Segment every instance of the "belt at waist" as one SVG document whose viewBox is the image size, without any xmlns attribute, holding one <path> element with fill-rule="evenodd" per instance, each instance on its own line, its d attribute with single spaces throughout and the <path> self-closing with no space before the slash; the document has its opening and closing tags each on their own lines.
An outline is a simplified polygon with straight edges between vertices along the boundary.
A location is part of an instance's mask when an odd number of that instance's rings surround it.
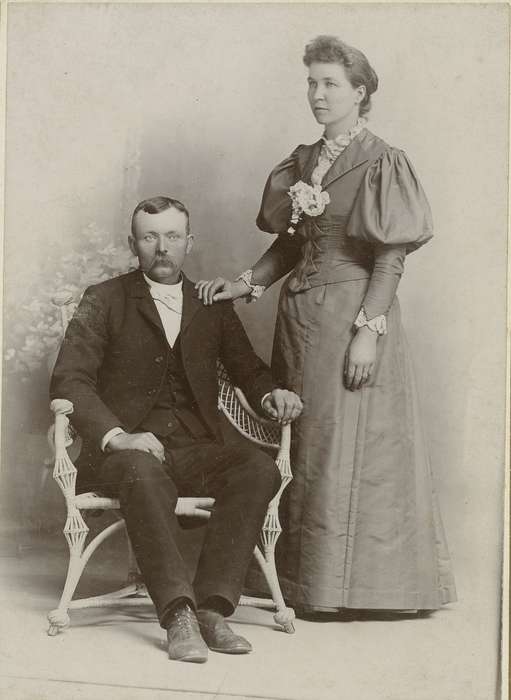
<svg viewBox="0 0 511 700">
<path fill-rule="evenodd" d="M 372 273 L 360 265 L 345 264 L 342 268 L 329 268 L 325 266 L 319 269 L 317 272 L 305 275 L 301 279 L 296 277 L 295 270 L 290 274 L 287 280 L 287 288 L 289 292 L 298 293 L 326 284 L 330 284 L 346 282 L 364 279 L 370 279 Z"/>
<path fill-rule="evenodd" d="M 309 221 L 307 226 L 301 229 L 301 234 L 304 239 L 301 258 L 288 279 L 288 290 L 297 293 L 321 284 L 367 278 L 371 275 L 373 264 L 373 257 L 371 248 L 365 243 L 350 239 L 345 236 L 345 226 L 328 224 L 325 228 L 318 226 L 315 222 Z"/>
</svg>

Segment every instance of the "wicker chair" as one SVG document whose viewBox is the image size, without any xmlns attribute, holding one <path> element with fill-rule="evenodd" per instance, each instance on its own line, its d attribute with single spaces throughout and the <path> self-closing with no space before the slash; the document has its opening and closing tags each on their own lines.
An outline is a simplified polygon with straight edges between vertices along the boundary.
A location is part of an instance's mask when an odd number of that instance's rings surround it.
<svg viewBox="0 0 511 700">
<path fill-rule="evenodd" d="M 86 545 L 89 529 L 83 516 L 86 512 L 111 510 L 119 511 L 119 501 L 93 492 L 77 494 L 75 488 L 77 471 L 68 453 L 68 448 L 79 445 L 80 439 L 72 427 L 69 417 L 73 411 L 72 403 L 64 399 L 55 399 L 51 404 L 55 419 L 48 436 L 55 457 L 53 475 L 65 498 L 67 509 L 67 518 L 63 532 L 69 547 L 69 560 L 67 576 L 58 607 L 48 614 L 49 625 L 48 634 L 53 637 L 70 624 L 69 610 L 92 607 L 152 605 L 140 575 L 131 546 L 128 539 L 128 572 L 126 584 L 120 589 L 107 594 L 77 599 L 73 597 L 87 562 L 102 542 L 126 526 L 122 518 L 107 526 Z M 259 446 L 272 448 L 276 453 L 276 462 L 282 477 L 281 487 L 269 505 L 259 542 L 253 552 L 268 584 L 272 599 L 242 596 L 240 604 L 275 610 L 274 620 L 285 632 L 294 633 L 294 611 L 285 604 L 278 580 L 274 558 L 275 546 L 281 531 L 278 513 L 280 496 L 292 478 L 289 455 L 290 445 L 290 425 L 280 428 L 279 424 L 262 419 L 252 410 L 240 389 L 232 386 L 224 369 L 218 365 L 218 408 L 241 434 Z M 214 504 L 213 498 L 178 498 L 175 515 L 208 519 Z M 59 307 L 64 331 L 76 307 L 69 295 L 63 294 L 53 298 Z"/>
</svg>

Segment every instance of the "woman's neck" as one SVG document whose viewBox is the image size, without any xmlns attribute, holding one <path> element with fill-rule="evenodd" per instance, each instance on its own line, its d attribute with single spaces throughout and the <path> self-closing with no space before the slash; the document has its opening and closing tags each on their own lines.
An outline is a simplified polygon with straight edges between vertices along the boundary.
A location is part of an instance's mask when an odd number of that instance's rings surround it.
<svg viewBox="0 0 511 700">
<path fill-rule="evenodd" d="M 357 113 L 348 115 L 341 120 L 326 125 L 325 130 L 325 137 L 329 140 L 333 140 L 342 134 L 346 134 L 356 125 L 360 115 Z"/>
</svg>

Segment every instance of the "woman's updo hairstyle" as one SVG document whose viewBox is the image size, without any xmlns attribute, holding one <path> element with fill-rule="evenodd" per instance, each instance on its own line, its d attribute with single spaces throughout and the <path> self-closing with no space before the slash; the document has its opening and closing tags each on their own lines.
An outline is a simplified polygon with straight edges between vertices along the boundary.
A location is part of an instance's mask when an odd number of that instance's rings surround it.
<svg viewBox="0 0 511 700">
<path fill-rule="evenodd" d="M 336 37 L 329 35 L 320 35 L 307 44 L 302 62 L 308 67 L 313 63 L 337 63 L 344 67 L 348 80 L 354 89 L 364 84 L 366 90 L 366 94 L 360 104 L 360 113 L 361 117 L 369 111 L 371 106 L 370 96 L 378 89 L 378 77 L 365 56 L 361 51 L 346 44 Z"/>
</svg>

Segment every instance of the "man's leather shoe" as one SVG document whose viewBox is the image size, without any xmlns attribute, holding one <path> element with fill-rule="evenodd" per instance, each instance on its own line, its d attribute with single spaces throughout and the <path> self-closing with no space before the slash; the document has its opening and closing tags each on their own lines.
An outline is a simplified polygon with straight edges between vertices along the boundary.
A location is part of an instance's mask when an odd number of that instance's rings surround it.
<svg viewBox="0 0 511 700">
<path fill-rule="evenodd" d="M 198 663 L 203 663 L 207 661 L 208 655 L 208 649 L 201 635 L 198 622 L 195 613 L 188 604 L 184 604 L 176 609 L 173 613 L 167 630 L 168 650 L 169 659 Z"/>
<path fill-rule="evenodd" d="M 202 636 L 208 647 L 213 651 L 230 654 L 243 654 L 248 653 L 252 650 L 252 646 L 245 638 L 234 633 L 220 613 L 208 610 L 198 610 L 197 616 Z"/>
</svg>

